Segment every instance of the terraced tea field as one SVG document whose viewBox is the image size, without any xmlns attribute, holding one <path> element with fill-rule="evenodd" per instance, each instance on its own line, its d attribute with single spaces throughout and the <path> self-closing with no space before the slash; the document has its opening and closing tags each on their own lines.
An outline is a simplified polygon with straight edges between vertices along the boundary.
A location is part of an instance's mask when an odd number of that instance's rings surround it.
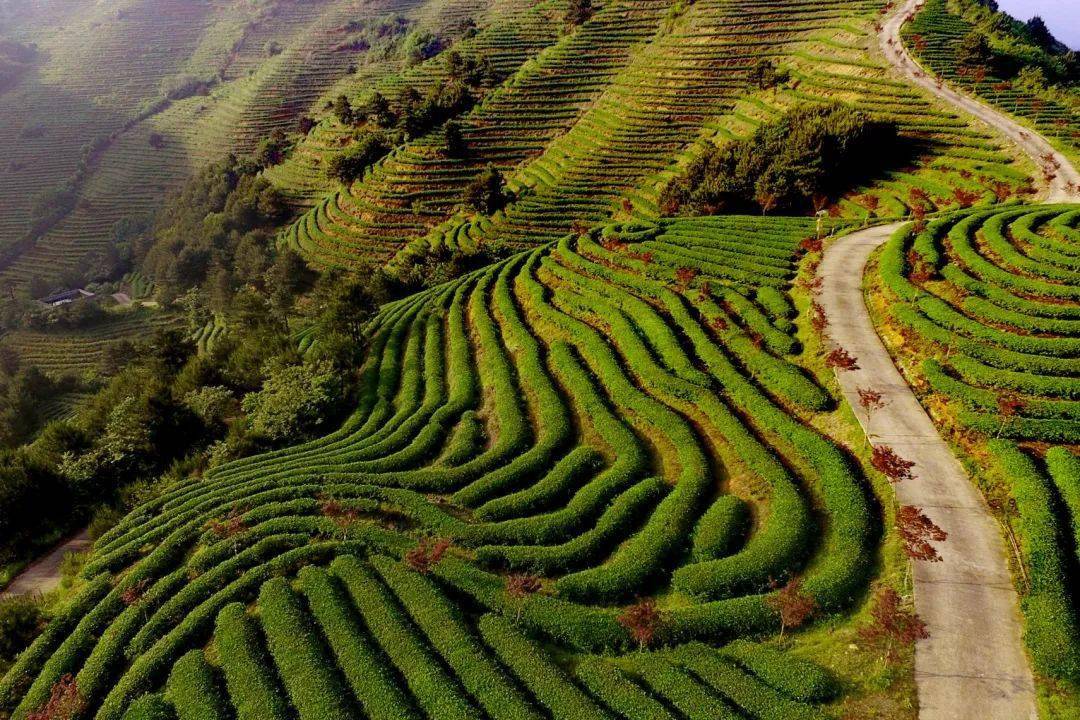
<svg viewBox="0 0 1080 720">
<path fill-rule="evenodd" d="M 925 231 L 911 237 L 898 236 L 887 248 L 881 270 L 889 288 L 906 303 L 892 313 L 910 332 L 952 351 L 940 360 L 928 360 L 922 368 L 932 388 L 960 401 L 963 410 L 956 417 L 962 426 L 990 435 L 1020 440 L 1080 444 L 1080 425 L 1070 406 L 1077 396 L 1072 377 L 1076 327 L 1069 326 L 1078 311 L 1075 254 L 1077 210 L 1066 205 L 981 212 L 943 218 L 930 223 Z M 1003 419 L 999 400 L 1005 395 L 1016 406 L 1014 413 Z"/>
<path fill-rule="evenodd" d="M 4 278 L 63 278 L 110 253 L 115 222 L 147 214 L 203 164 L 313 118 L 288 159 L 262 172 L 298 213 L 284 222 L 215 233 L 216 211 L 182 226 L 196 241 L 127 277 L 134 297 L 174 297 L 209 319 L 191 334 L 199 356 L 162 373 L 162 393 L 207 404 L 198 446 L 177 442 L 166 460 L 131 454 L 169 480 L 109 476 L 97 504 L 139 504 L 102 532 L 71 585 L 47 603 L 52 620 L 0 678 L 2 720 L 330 720 L 358 718 L 986 719 L 1071 718 L 1080 681 L 1080 304 L 1080 206 L 1056 203 L 1076 193 L 1072 167 L 1034 132 L 1047 129 L 1071 153 L 1068 111 L 1029 108 L 1030 132 L 960 101 L 946 59 L 963 30 L 935 0 L 910 24 L 926 68 L 945 75 L 939 84 L 903 54 L 899 28 L 912 10 L 872 1 L 606 0 L 569 22 L 567 0 L 342 0 L 180 3 L 175 0 L 124 0 L 118 3 L 0 3 L 12 38 L 50 37 L 31 73 L 0 97 L 0 152 L 10 148 L 0 198 L 19 196 L 0 224 Z M 744 139 L 803 104 L 840 103 L 895 124 L 908 159 L 844 185 L 816 216 L 664 216 L 660 193 L 712 144 Z M 338 120 L 332 101 L 342 93 L 358 107 L 377 89 L 395 110 L 414 93 L 430 97 L 451 76 L 446 53 L 410 61 L 395 43 L 381 56 L 354 36 L 366 22 L 436 34 L 463 58 L 490 63 L 459 121 L 467 153 L 453 153 L 433 117 L 350 184 L 332 183 L 326 167 L 367 130 Z M 9 331 L 0 342 L 51 375 L 100 376 L 113 344 L 181 325 L 180 307 L 126 309 L 83 332 Z M 280 442 L 247 427 L 262 410 L 317 401 L 285 371 L 319 376 L 344 366 L 351 414 L 324 437 L 289 431 Z M 493 249 L 501 259 L 405 297 L 392 271 L 429 248 Z M 266 248 L 277 240 L 321 270 L 388 267 L 377 291 L 325 277 L 284 290 L 280 267 L 303 272 Z M 478 216 L 463 205 L 464 190 L 489 163 L 504 172 L 513 197 L 503 210 Z M 73 179 L 71 208 L 23 243 L 33 194 Z M 170 81 L 210 73 L 199 93 L 152 105 Z M 398 298 L 361 317 L 339 318 L 338 293 L 375 307 L 376 291 Z M 48 419 L 68 416 L 92 382 L 44 408 Z M 195 294 L 176 280 L 188 265 L 213 269 Z M 764 59 L 789 76 L 771 88 L 752 82 Z M 1025 117 L 1024 100 L 1001 90 L 992 104 Z M 74 127 L 105 138 L 78 159 Z M 102 91 L 100 63 L 122 66 Z M 81 467 L 76 446 L 55 467 Z M 883 241 L 864 288 L 862 266 Z M 93 446 L 104 461 L 127 450 Z M 35 127 L 42 107 L 57 120 Z"/>
<path fill-rule="evenodd" d="M 840 201 L 837 212 L 850 217 L 900 217 L 917 204 L 931 210 L 959 205 L 960 192 L 972 196 L 962 202 L 993 202 L 996 183 L 1013 195 L 1027 188 L 1031 171 L 1002 148 L 1000 142 L 896 79 L 869 54 L 874 5 L 770 3 L 745 6 L 721 0 L 696 3 L 679 14 L 664 5 L 610 4 L 462 119 L 463 132 L 471 151 L 468 160 L 448 158 L 441 148 L 441 134 L 433 133 L 399 147 L 364 178 L 317 201 L 317 170 L 340 145 L 334 121 L 325 121 L 298 153 L 303 169 L 287 163 L 269 176 L 301 204 L 316 203 L 288 232 L 287 242 L 319 265 L 349 267 L 361 262 L 390 260 L 405 247 L 439 244 L 470 249 L 495 240 L 524 246 L 557 237 L 577 224 L 591 224 L 617 218 L 656 219 L 659 190 L 710 140 L 744 137 L 798 102 L 842 101 L 898 122 L 904 135 L 925 146 L 912 168 L 903 168 Z M 459 206 L 464 187 L 489 161 L 504 169 L 519 199 L 493 217 L 472 217 Z M 775 61 L 792 72 L 790 85 L 763 93 L 747 87 L 747 73 L 760 58 Z"/>
<path fill-rule="evenodd" d="M 4 680 L 3 695 L 20 719 L 39 707 L 64 673 L 74 673 L 80 693 L 98 718 L 143 717 L 151 706 L 170 705 L 182 719 L 233 706 L 239 717 L 352 717 L 359 706 L 375 717 L 586 716 L 821 717 L 807 702 L 827 698 L 819 672 L 750 645 L 717 652 L 685 642 L 730 640 L 779 629 L 774 587 L 797 573 L 822 614 L 850 607 L 866 588 L 875 552 L 877 511 L 858 469 L 838 446 L 799 420 L 798 413 L 828 409 L 831 397 L 799 364 L 789 295 L 798 244 L 814 227 L 805 219 L 707 218 L 616 226 L 551 243 L 384 309 L 374 322 L 361 406 L 341 430 L 315 442 L 222 466 L 200 483 L 185 483 L 133 513 L 98 542 L 84 572 L 88 585 L 68 616 L 40 639 Z M 656 642 L 679 645 L 678 650 L 599 661 L 579 653 L 624 652 L 635 644 L 619 617 L 642 596 L 657 599 Z M 537 640 L 576 654 L 572 679 Z M 509 573 L 527 573 L 537 585 L 516 593 Z"/>
<path fill-rule="evenodd" d="M 1080 608 L 1075 597 L 1080 523 L 1080 468 L 1071 449 L 1080 444 L 1076 414 L 1075 327 L 1070 326 L 1078 308 L 1077 242 L 1080 238 L 1080 208 L 1073 204 L 977 211 L 944 216 L 917 233 L 904 227 L 886 246 L 880 258 L 880 277 L 886 293 L 879 302 L 888 323 L 885 337 L 942 428 L 973 457 L 987 458 L 997 472 L 984 480 L 991 503 L 1018 527 L 1023 579 L 1022 603 L 1028 622 L 1026 638 L 1037 668 L 1046 674 L 1075 681 L 1080 675 Z"/>
<path fill-rule="evenodd" d="M 229 152 L 248 153 L 275 130 L 294 131 L 299 117 L 313 110 L 319 97 L 364 61 L 364 54 L 344 49 L 348 23 L 364 18 L 398 16 L 421 27 L 455 27 L 468 17 L 484 24 L 487 4 L 470 0 L 389 0 L 361 5 L 353 0 L 199 3 L 164 0 L 141 0 L 120 8 L 89 10 L 76 4 L 51 27 L 18 2 L 12 11 L 12 34 L 42 46 L 38 71 L 0 98 L 0 112 L 7 121 L 0 133 L 0 148 L 6 159 L 0 171 L 0 199 L 7 210 L 0 219 L 0 276 L 22 284 L 36 276 L 51 282 L 81 271 L 108 251 L 116 221 L 148 215 L 199 168 Z M 76 189 L 69 209 L 45 225 L 31 227 L 34 200 L 67 183 Z M 201 90 L 167 101 L 161 89 L 188 80 L 207 83 Z M 371 63 L 380 72 L 393 72 L 395 64 Z M 62 210 L 63 202 L 57 197 L 46 208 Z M 513 3 L 498 3 L 497 13 Z"/>
<path fill-rule="evenodd" d="M 1080 98 L 1074 91 L 1057 95 L 1033 89 L 1017 79 L 1003 79 L 994 75 L 994 69 L 983 67 L 981 71 L 957 65 L 956 52 L 962 40 L 975 27 L 948 9 L 946 0 L 927 0 L 924 6 L 904 28 L 904 38 L 919 59 L 934 75 L 971 93 L 1003 112 L 1023 120 L 1034 130 L 1073 158 L 1077 158 L 1077 148 L 1080 143 Z"/>
<path fill-rule="evenodd" d="M 160 329 L 183 327 L 183 319 L 174 313 L 156 312 L 146 309 L 137 309 L 105 317 L 102 322 L 88 328 L 77 330 L 55 329 L 11 331 L 0 337 L 0 345 L 14 349 L 22 360 L 53 376 L 73 375 L 82 378 L 92 378 L 100 375 L 103 356 L 108 346 L 121 341 L 134 342 L 147 339 Z"/>
</svg>

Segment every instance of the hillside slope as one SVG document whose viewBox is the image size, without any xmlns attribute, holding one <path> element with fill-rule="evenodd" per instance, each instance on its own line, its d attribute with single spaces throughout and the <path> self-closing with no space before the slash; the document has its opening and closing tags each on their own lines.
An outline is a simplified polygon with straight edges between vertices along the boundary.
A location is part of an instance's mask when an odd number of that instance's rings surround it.
<svg viewBox="0 0 1080 720">
<path fill-rule="evenodd" d="M 368 261 L 385 261 L 409 244 L 442 244 L 470 249 L 487 240 L 526 244 L 568 232 L 574 222 L 591 223 L 610 218 L 656 218 L 660 187 L 708 142 L 744 135 L 797 102 L 843 101 L 899 122 L 905 135 L 925 146 L 911 168 L 901 168 L 871 189 L 876 199 L 863 203 L 857 191 L 838 205 L 840 214 L 899 216 L 912 205 L 911 189 L 922 191 L 934 207 L 956 206 L 955 189 L 974 192 L 977 198 L 992 198 L 991 184 L 1000 180 L 1016 193 L 1029 176 L 986 134 L 893 79 L 870 55 L 874 4 L 785 2 L 745 6 L 722 1 L 696 3 L 688 7 L 612 3 L 460 120 L 471 152 L 467 161 L 446 157 L 437 132 L 398 147 L 363 179 L 324 197 L 288 231 L 288 242 L 317 264 L 349 266 Z M 471 218 L 460 206 L 465 185 L 488 161 L 505 169 L 519 200 L 492 217 Z M 748 85 L 748 72 L 760 59 L 768 59 L 792 72 L 792 83 L 766 92 Z M 270 176 L 288 191 L 293 174 L 285 170 Z M 299 158 L 329 157 L 317 147 L 300 153 Z M 295 195 L 314 199 L 314 188 L 309 185 Z M 603 65 L 588 57 L 594 52 L 605 52 Z M 519 108 L 535 109 L 536 114 L 508 115 Z"/>
<path fill-rule="evenodd" d="M 181 654 L 209 643 L 212 626 L 246 621 L 227 605 L 286 591 L 267 579 L 344 555 L 371 552 L 413 558 L 418 536 L 440 536 L 450 547 L 436 551 L 426 539 L 418 546 L 439 586 L 470 597 L 481 607 L 515 616 L 533 633 L 579 651 L 618 651 L 632 642 L 617 617 L 643 593 L 658 599 L 658 641 L 727 640 L 777 627 L 769 589 L 798 571 L 821 612 L 848 608 L 867 584 L 878 531 L 869 491 L 843 450 L 798 420 L 797 412 L 828 409 L 830 396 L 793 362 L 797 350 L 787 294 L 797 244 L 812 227 L 811 221 L 717 218 L 620 227 L 551 244 L 383 309 L 374 323 L 362 405 L 342 429 L 320 441 L 223 466 L 200 484 L 185 484 L 132 514 L 98 543 L 84 572 L 90 583 L 81 628 L 64 640 L 57 634 L 44 635 L 3 682 L 19 719 L 41 704 L 64 672 L 73 672 L 82 697 L 100 718 L 120 717 L 139 693 L 160 689 Z M 406 678 L 417 661 L 387 637 L 392 627 L 378 621 L 368 627 Z M 279 658 L 272 634 L 269 643 L 291 703 L 304 716 L 308 690 L 291 680 L 286 649 Z M 542 592 L 514 600 L 501 568 L 544 577 Z M 410 573 L 387 559 L 375 564 L 393 576 Z M 784 700 L 765 700 L 770 713 L 783 712 Z M 259 702 L 279 702 L 253 686 Z M 418 704 L 427 702 L 420 689 L 409 684 Z"/>
<path fill-rule="evenodd" d="M 35 64 L 0 100 L 5 129 L 0 132 L 0 151 L 6 159 L 0 174 L 0 201 L 7 210 L 0 222 L 0 277 L 22 286 L 36 276 L 52 284 L 75 281 L 110 264 L 116 222 L 142 218 L 153 211 L 198 168 L 228 152 L 249 152 L 275 130 L 294 131 L 299 117 L 309 111 L 323 92 L 367 61 L 363 48 L 350 44 L 350 23 L 400 15 L 406 26 L 439 28 L 450 40 L 455 22 L 471 17 L 482 23 L 488 5 L 478 2 L 385 2 L 365 5 L 354 0 L 177 2 L 170 0 L 130 0 L 122 6 L 70 7 L 59 17 L 29 3 L 12 3 L 6 8 L 12 19 L 8 35 L 39 47 Z M 377 62 L 377 66 L 391 71 L 393 64 Z"/>
</svg>

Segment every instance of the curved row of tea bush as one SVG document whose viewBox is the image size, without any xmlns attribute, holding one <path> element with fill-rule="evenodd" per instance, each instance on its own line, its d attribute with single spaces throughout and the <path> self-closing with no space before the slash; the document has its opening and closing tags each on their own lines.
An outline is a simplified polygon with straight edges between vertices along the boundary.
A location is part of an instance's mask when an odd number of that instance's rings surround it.
<svg viewBox="0 0 1080 720">
<path fill-rule="evenodd" d="M 199 481 L 179 483 L 128 515 L 98 540 L 83 575 L 107 586 L 89 601 L 77 627 L 46 633 L 4 688 L 18 719 L 45 703 L 55 683 L 71 672 L 94 717 L 109 720 L 170 705 L 181 717 L 206 715 L 202 695 L 228 694 L 239 717 L 538 717 L 574 714 L 608 717 L 610 703 L 645 708 L 666 679 L 692 674 L 677 657 L 643 673 L 645 700 L 632 690 L 638 681 L 605 668 L 580 681 L 564 661 L 579 652 L 619 654 L 636 644 L 620 616 L 647 596 L 659 599 L 654 643 L 671 647 L 695 640 L 717 645 L 778 630 L 777 586 L 798 576 L 822 614 L 845 609 L 863 595 L 871 572 L 879 519 L 859 470 L 841 449 L 794 414 L 832 408 L 831 396 L 797 362 L 789 287 L 799 246 L 816 228 L 808 219 L 710 218 L 666 221 L 660 226 L 618 225 L 550 243 L 383 308 L 373 320 L 356 412 L 338 430 L 320 439 L 212 468 Z M 711 661 L 700 692 L 730 697 L 732 716 L 784 715 L 801 702 L 825 699 L 812 674 L 800 685 L 779 659 L 741 648 Z M 697 253 L 666 251 L 675 248 L 724 248 L 740 257 L 738 272 Z M 559 647 L 551 656 L 536 641 Z"/>
<path fill-rule="evenodd" d="M 903 227 L 886 245 L 878 262 L 889 323 L 907 351 L 922 359 L 919 370 L 927 390 L 946 404 L 937 403 L 974 443 L 987 441 L 1004 486 L 1015 512 L 1024 572 L 1020 589 L 1028 642 L 1037 669 L 1048 675 L 1080 681 L 1080 598 L 1075 591 L 1080 575 L 1076 541 L 1080 518 L 1076 487 L 1080 438 L 1080 335 L 1080 277 L 1074 268 L 1079 247 L 1077 206 L 1059 205 L 981 210 L 938 217 L 921 228 Z"/>
</svg>

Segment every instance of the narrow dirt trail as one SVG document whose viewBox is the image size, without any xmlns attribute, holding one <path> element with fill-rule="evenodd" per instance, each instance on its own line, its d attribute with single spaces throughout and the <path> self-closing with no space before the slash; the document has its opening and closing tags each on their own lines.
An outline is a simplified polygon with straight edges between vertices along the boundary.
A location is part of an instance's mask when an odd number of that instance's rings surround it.
<svg viewBox="0 0 1080 720">
<path fill-rule="evenodd" d="M 859 369 L 837 373 L 844 396 L 853 408 L 858 408 L 858 388 L 871 388 L 882 393 L 886 406 L 867 417 L 855 411 L 866 434 L 873 443 L 889 445 L 900 455 L 915 462 L 913 479 L 900 482 L 895 489 L 900 504 L 918 506 L 950 535 L 939 547 L 943 562 L 914 565 L 915 608 L 927 625 L 930 638 L 917 644 L 915 669 L 922 720 L 1020 720 L 1037 718 L 1034 683 L 1021 638 L 1022 619 L 1008 567 L 1007 550 L 1000 528 L 965 471 L 893 363 L 871 322 L 862 287 L 867 259 L 902 223 L 870 228 L 843 238 L 827 248 L 819 272 L 823 282 L 820 301 L 829 318 L 829 339 L 856 357 Z M 879 40 L 884 56 L 904 77 L 959 110 L 974 116 L 1010 139 L 1044 171 L 1053 174 L 1044 199 L 1048 202 L 1080 201 L 1080 173 L 1042 137 L 981 102 L 937 82 L 917 65 L 905 50 L 899 33 L 903 23 L 921 6 L 921 0 L 909 0 L 883 24 Z"/>
<path fill-rule="evenodd" d="M 0 598 L 13 595 L 38 595 L 45 594 L 59 587 L 61 579 L 61 565 L 66 554 L 86 551 L 91 547 L 92 543 L 85 529 L 55 547 L 48 554 L 37 560 L 16 576 L 0 593 Z"/>
</svg>

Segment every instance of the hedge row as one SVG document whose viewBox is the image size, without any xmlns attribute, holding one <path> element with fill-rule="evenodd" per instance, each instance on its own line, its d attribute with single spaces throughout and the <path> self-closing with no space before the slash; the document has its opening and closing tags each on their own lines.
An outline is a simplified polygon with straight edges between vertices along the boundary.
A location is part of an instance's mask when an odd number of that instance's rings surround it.
<svg viewBox="0 0 1080 720">
<path fill-rule="evenodd" d="M 599 657 L 590 655 L 578 659 L 575 669 L 575 677 L 592 695 L 600 700 L 610 709 L 629 720 L 675 720 L 675 716 L 662 703 L 652 696 L 615 666 Z"/>
<path fill-rule="evenodd" d="M 167 682 L 166 697 L 174 707 L 179 720 L 226 720 L 231 716 L 227 711 L 229 704 L 215 670 L 206 660 L 203 650 L 195 648 L 179 658 L 173 667 Z"/>
<path fill-rule="evenodd" d="M 254 620 L 247 615 L 243 605 L 236 603 L 225 606 L 218 615 L 214 637 L 229 696 L 239 720 L 285 720 L 292 717 L 285 695 Z"/>
<path fill-rule="evenodd" d="M 699 644 L 689 644 L 678 649 L 674 654 L 677 661 L 703 680 L 712 688 L 751 716 L 765 720 L 826 720 L 827 716 L 812 706 L 786 698 L 764 683 L 743 671 L 725 660 L 709 647 Z"/>
<path fill-rule="evenodd" d="M 371 561 L 381 577 L 394 592 L 410 616 L 468 692 L 476 699 L 488 716 L 496 719 L 533 718 L 539 719 L 543 716 L 529 702 L 521 691 L 509 680 L 475 637 L 458 610 L 429 579 L 407 569 L 400 563 L 385 557 L 375 557 Z"/>
<path fill-rule="evenodd" d="M 478 628 L 485 643 L 494 650 L 503 664 L 512 672 L 552 716 L 557 717 L 603 720 L 611 719 L 611 715 L 602 709 L 583 691 L 537 646 L 513 627 L 508 621 L 498 615 L 486 614 L 479 619 Z"/>
<path fill-rule="evenodd" d="M 413 720 L 420 717 L 407 692 L 403 691 L 400 680 L 389 661 L 372 639 L 338 580 L 324 569 L 308 566 L 300 572 L 301 585 L 311 611 L 334 655 L 354 695 L 360 703 L 365 714 L 374 720 Z"/>
<path fill-rule="evenodd" d="M 261 623 L 268 647 L 291 701 L 301 720 L 314 720 L 333 717 L 349 717 L 357 714 L 357 708 L 350 700 L 352 695 L 345 691 L 345 683 L 337 669 L 318 631 L 307 614 L 300 597 L 284 578 L 274 578 L 265 583 L 260 590 L 258 603 Z"/>
<path fill-rule="evenodd" d="M 333 563 L 332 572 L 344 585 L 364 620 L 365 626 L 404 678 L 409 690 L 425 713 L 438 717 L 466 719 L 474 717 L 480 712 L 467 697 L 456 679 L 445 671 L 439 660 L 420 637 L 416 628 L 407 618 L 385 586 L 371 570 L 353 556 L 342 556 Z"/>
<path fill-rule="evenodd" d="M 1024 635 L 1037 670 L 1052 676 L 1080 683 L 1080 617 L 1076 596 L 1075 557 L 1069 558 L 1065 550 L 1070 529 L 1062 527 L 1057 501 L 1050 483 L 1031 457 L 1007 441 L 991 440 L 989 446 L 1004 478 L 1008 479 L 1017 508 L 1023 559 L 1028 571 L 1030 586 L 1020 599 L 1026 622 Z"/>
</svg>

